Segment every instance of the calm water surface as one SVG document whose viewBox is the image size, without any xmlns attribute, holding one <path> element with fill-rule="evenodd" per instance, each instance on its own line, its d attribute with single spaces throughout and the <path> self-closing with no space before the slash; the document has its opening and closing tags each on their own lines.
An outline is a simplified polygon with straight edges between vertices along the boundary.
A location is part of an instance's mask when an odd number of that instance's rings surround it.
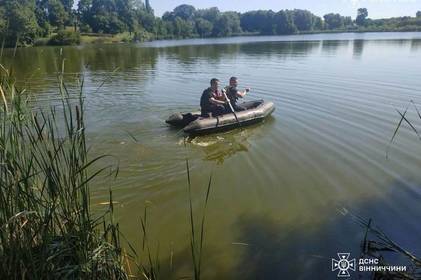
<svg viewBox="0 0 421 280">
<path fill-rule="evenodd" d="M 173 276 L 190 276 L 190 264 L 188 197 L 185 158 L 190 160 L 192 179 L 192 198 L 196 213 L 200 216 L 209 175 L 214 175 L 207 215 L 204 265 L 203 272 L 206 279 L 279 279 L 283 276 L 292 279 L 313 279 L 316 274 L 322 279 L 335 279 L 335 273 L 330 272 L 331 260 L 339 252 L 350 252 L 357 258 L 364 232 L 356 223 L 338 211 L 343 208 L 363 217 L 370 218 L 395 241 L 415 254 L 421 256 L 421 141 L 406 127 L 399 133 L 386 158 L 386 148 L 400 117 L 394 108 L 403 110 L 411 99 L 421 107 L 421 33 L 375 33 L 371 34 L 332 34 L 274 37 L 252 37 L 219 39 L 152 42 L 138 45 L 101 45 L 63 48 L 69 85 L 74 91 L 76 76 L 83 74 L 85 81 L 88 135 L 93 154 L 113 154 L 104 164 L 119 165 L 119 175 L 116 180 L 104 179 L 92 186 L 95 205 L 106 201 L 110 186 L 117 204 L 117 214 L 123 233 L 137 248 L 141 247 L 140 219 L 147 205 L 150 244 L 154 252 L 159 245 L 159 257 L 163 263 L 162 270 L 165 275 L 173 253 Z M 277 104 L 274 114 L 263 124 L 222 134 L 195 138 L 184 147 L 182 134 L 163 123 L 171 112 L 197 110 L 201 93 L 213 76 L 225 82 L 232 75 L 239 76 L 241 86 L 253 88 L 246 100 L 263 98 Z M 19 83 L 34 91 L 44 103 L 56 97 L 56 63 L 59 59 L 59 47 L 19 49 L 13 62 Z M 410 108 L 408 117 L 421 128 L 415 109 Z M 3 63 L 10 64 L 12 60 L 10 49 Z"/>
</svg>

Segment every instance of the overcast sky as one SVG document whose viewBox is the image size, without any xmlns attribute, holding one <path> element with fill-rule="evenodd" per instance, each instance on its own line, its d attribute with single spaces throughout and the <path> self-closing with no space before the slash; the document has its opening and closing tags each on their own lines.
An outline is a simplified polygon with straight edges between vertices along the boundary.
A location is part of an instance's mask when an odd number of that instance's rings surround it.
<svg viewBox="0 0 421 280">
<path fill-rule="evenodd" d="M 367 8 L 369 13 L 369 18 L 385 18 L 397 16 L 415 16 L 416 11 L 421 10 L 421 0 L 150 0 L 151 5 L 155 12 L 155 15 L 160 16 L 166 11 L 170 11 L 180 4 L 189 4 L 199 8 L 217 7 L 222 11 L 227 11 L 231 10 L 243 12 L 245 11 L 263 9 L 271 9 L 275 11 L 283 9 L 292 9 L 296 8 L 309 10 L 319 16 L 332 12 L 347 16 L 351 16 L 355 18 L 357 9 L 361 7 Z"/>
</svg>

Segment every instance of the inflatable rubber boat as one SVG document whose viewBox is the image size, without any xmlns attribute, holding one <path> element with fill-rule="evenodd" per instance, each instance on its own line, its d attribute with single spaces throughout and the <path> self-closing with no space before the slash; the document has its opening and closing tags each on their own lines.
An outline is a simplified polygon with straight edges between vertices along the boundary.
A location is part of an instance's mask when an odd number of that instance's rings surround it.
<svg viewBox="0 0 421 280">
<path fill-rule="evenodd" d="M 200 134 L 205 134 L 223 131 L 252 124 L 262 121 L 272 113 L 275 109 L 274 103 L 261 100 L 257 100 L 253 101 L 250 101 L 239 104 L 247 110 L 235 112 L 237 117 L 237 119 L 232 112 L 222 115 L 214 117 L 200 117 L 200 111 L 185 113 L 177 113 L 170 116 L 165 122 L 173 126 L 183 128 L 184 132 L 195 135 Z"/>
</svg>

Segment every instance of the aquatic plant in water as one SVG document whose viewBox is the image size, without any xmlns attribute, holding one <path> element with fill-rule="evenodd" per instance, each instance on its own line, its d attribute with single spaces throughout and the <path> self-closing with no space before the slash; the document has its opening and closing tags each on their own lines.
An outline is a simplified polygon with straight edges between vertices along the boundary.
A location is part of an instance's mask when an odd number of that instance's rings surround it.
<svg viewBox="0 0 421 280">
<path fill-rule="evenodd" d="M 30 94 L 17 88 L 10 71 L 1 65 L 0 74 L 0 95 L 1 99 L 0 118 L 0 279 L 127 279 L 128 276 L 123 267 L 123 255 L 121 250 L 118 226 L 113 220 L 113 206 L 111 194 L 108 211 L 95 218 L 91 210 L 89 182 L 107 168 L 93 170 L 94 163 L 103 157 L 89 158 L 85 135 L 84 107 L 82 93 L 83 82 L 81 82 L 78 96 L 70 96 L 63 79 L 62 70 L 58 77 L 58 86 L 61 104 L 58 108 L 51 106 L 46 110 L 32 108 Z"/>
</svg>

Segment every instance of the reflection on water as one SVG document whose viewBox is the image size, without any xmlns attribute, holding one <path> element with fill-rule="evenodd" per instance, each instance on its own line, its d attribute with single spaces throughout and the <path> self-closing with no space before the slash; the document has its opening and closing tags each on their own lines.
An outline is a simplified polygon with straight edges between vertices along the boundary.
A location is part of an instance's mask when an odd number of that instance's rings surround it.
<svg viewBox="0 0 421 280">
<path fill-rule="evenodd" d="M 305 43 L 299 42 L 273 42 L 265 43 L 266 47 L 264 48 L 260 48 L 260 43 L 254 43 L 246 44 L 241 46 L 241 52 L 249 56 L 254 57 L 265 58 L 270 59 L 272 55 L 275 58 L 286 58 L 300 56 L 316 51 L 319 48 L 320 42 L 317 41 L 315 42 L 310 41 Z"/>
<path fill-rule="evenodd" d="M 334 34 L 194 40 L 123 45 L 105 45 L 61 48 L 45 47 L 18 49 L 15 59 L 7 49 L 2 64 L 13 65 L 20 86 L 27 86 L 44 100 L 54 97 L 57 91 L 56 77 L 61 52 L 64 57 L 69 88 L 76 91 L 78 76 L 84 76 L 88 135 L 93 154 L 109 154 L 116 156 L 103 164 L 119 164 L 119 177 L 114 181 L 98 181 L 92 188 L 94 202 L 103 202 L 108 196 L 108 188 L 112 185 L 114 198 L 119 201 L 117 213 L 122 230 L 135 246 L 139 246 L 139 226 L 135 223 L 147 200 L 150 207 L 150 235 L 159 240 L 161 258 L 164 265 L 172 253 L 175 274 L 179 277 L 189 275 L 188 211 L 185 160 L 190 159 L 193 203 L 199 210 L 207 186 L 209 175 L 213 172 L 213 183 L 207 216 L 204 275 L 206 279 L 276 279 L 280 277 L 310 279 L 316 273 L 325 279 L 331 278 L 330 259 L 343 251 L 358 255 L 361 229 L 335 211 L 344 206 L 363 216 L 372 218 L 390 237 L 415 254 L 421 255 L 420 226 L 421 145 L 409 128 L 403 127 L 390 150 L 389 161 L 385 156 L 386 148 L 399 119 L 393 108 L 404 108 L 410 99 L 421 105 L 421 63 L 420 33 L 372 33 L 367 34 Z M 200 96 L 212 77 L 217 77 L 225 84 L 232 75 L 240 76 L 241 87 L 251 86 L 252 91 L 246 100 L 263 98 L 274 102 L 276 107 L 273 117 L 261 124 L 224 133 L 194 138 L 184 145 L 182 132 L 167 126 L 163 121 L 173 112 L 197 110 Z M 406 117 L 417 120 L 417 113 L 413 109 Z"/>
<path fill-rule="evenodd" d="M 364 46 L 364 40 L 354 40 L 353 45 L 353 57 L 357 59 L 362 57 Z"/>
<path fill-rule="evenodd" d="M 240 139 L 239 141 L 235 140 L 231 142 L 232 141 L 226 141 L 226 139 L 221 139 L 212 145 L 208 146 L 203 150 L 205 154 L 204 159 L 214 161 L 218 164 L 223 164 L 225 159 L 239 152 L 247 152 L 249 144 L 248 145 L 247 140 Z"/>
<path fill-rule="evenodd" d="M 255 137 L 262 137 L 262 130 L 261 125 L 269 126 L 274 121 L 273 118 L 269 117 L 262 123 L 222 133 L 200 136 L 189 139 L 188 142 L 194 149 L 204 153 L 203 160 L 210 161 L 214 161 L 216 164 L 221 165 L 229 158 L 238 153 L 244 152 L 248 152 L 252 145 L 248 138 Z"/>
<path fill-rule="evenodd" d="M 250 145 L 247 141 L 248 136 L 244 132 L 236 132 L 237 135 L 229 134 L 224 134 L 208 136 L 199 138 L 197 137 L 191 140 L 190 143 L 195 146 L 198 146 L 203 151 L 204 155 L 203 160 L 214 161 L 218 164 L 223 164 L 225 159 L 230 157 L 239 152 L 247 152 Z"/>
<path fill-rule="evenodd" d="M 413 39 L 415 40 L 411 40 L 411 50 L 415 51 L 413 52 L 419 51 L 420 48 L 421 50 L 421 40 L 419 39 Z"/>
<path fill-rule="evenodd" d="M 339 50 L 340 47 L 342 49 L 347 48 L 350 42 L 348 41 L 337 41 L 327 40 L 329 41 L 324 40 L 323 42 L 322 40 L 322 50 L 324 53 L 332 55 L 337 53 L 336 52 Z"/>
<path fill-rule="evenodd" d="M 16 75 L 21 77 L 26 76 L 33 71 L 37 70 L 44 75 L 49 75 L 53 74 L 62 69 L 56 67 L 61 65 L 61 59 L 64 58 L 66 67 L 64 72 L 71 73 L 78 73 L 84 70 L 101 71 L 117 68 L 124 69 L 124 71 L 129 71 L 133 68 L 149 66 L 153 68 L 156 62 L 158 53 L 156 49 L 150 48 L 138 48 L 128 45 L 115 46 L 111 45 L 97 46 L 73 47 L 39 47 L 19 49 L 15 57 L 11 57 L 13 50 L 9 49 L 5 50 L 5 66 L 13 65 Z"/>
<path fill-rule="evenodd" d="M 231 58 L 235 57 L 237 55 L 241 45 L 233 44 L 231 45 L 205 45 L 198 48 L 195 46 L 178 46 L 161 49 L 161 54 L 165 55 L 169 59 L 175 59 L 181 66 L 185 66 L 194 65 L 198 60 L 202 60 L 207 63 L 216 64 L 220 63 L 222 58 L 226 57 Z"/>
<path fill-rule="evenodd" d="M 338 52 L 345 52 L 351 42 L 347 40 L 335 40 L 329 37 L 329 40 L 280 41 L 264 42 L 251 42 L 244 44 L 221 44 L 185 45 L 162 48 L 155 48 L 151 47 L 143 48 L 133 45 L 105 45 L 77 47 L 42 47 L 19 49 L 16 56 L 12 58 L 13 50 L 6 48 L 2 63 L 7 69 L 12 65 L 18 81 L 26 86 L 30 85 L 33 91 L 43 93 L 47 91 L 51 93 L 55 91 L 56 74 L 61 68 L 61 59 L 65 58 L 65 71 L 68 75 L 70 81 L 75 80 L 81 73 L 85 73 L 85 78 L 91 78 L 100 84 L 109 71 L 118 71 L 115 75 L 118 80 L 131 80 L 135 78 L 138 83 L 152 79 L 158 63 L 176 62 L 178 67 L 184 68 L 188 73 L 200 63 L 208 63 L 217 66 L 225 65 L 224 61 L 235 60 L 245 55 L 251 59 L 256 58 L 269 60 L 274 59 L 307 56 L 311 54 L 317 54 L 319 50 L 328 55 L 334 55 Z M 401 47 L 410 46 L 412 51 L 418 51 L 421 39 L 397 39 L 372 41 L 360 39 L 351 40 L 354 58 L 361 58 L 364 46 L 374 43 L 380 47 L 389 45 L 393 41 L 393 45 Z M 119 93 L 125 89 L 118 89 Z"/>
</svg>

